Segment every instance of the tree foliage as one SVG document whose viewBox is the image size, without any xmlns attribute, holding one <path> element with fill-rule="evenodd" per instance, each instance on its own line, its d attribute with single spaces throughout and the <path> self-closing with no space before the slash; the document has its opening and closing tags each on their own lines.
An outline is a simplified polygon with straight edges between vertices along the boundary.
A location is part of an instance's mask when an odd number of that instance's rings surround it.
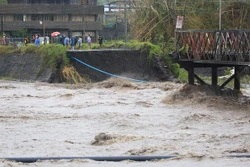
<svg viewBox="0 0 250 167">
<path fill-rule="evenodd" d="M 130 13 L 131 15 L 129 18 L 132 36 L 136 39 L 142 41 L 150 41 L 154 43 L 162 42 L 160 41 L 164 40 L 169 39 L 174 36 L 177 15 L 184 16 L 184 20 L 183 29 L 219 29 L 219 15 L 220 1 L 218 0 L 152 0 L 134 0 L 134 6 Z M 222 29 L 248 29 L 250 26 L 250 20 L 248 19 L 250 15 L 250 1 L 230 0 L 222 1 L 222 11 L 221 15 L 222 19 L 222 23 L 221 25 Z"/>
<path fill-rule="evenodd" d="M 19 38 L 20 37 L 21 38 L 29 36 L 28 35 L 28 34 L 27 30 L 15 30 L 17 31 L 13 31 L 12 34 L 14 37 Z"/>
<path fill-rule="evenodd" d="M 0 0 L 0 4 L 7 4 L 7 0 Z"/>
</svg>

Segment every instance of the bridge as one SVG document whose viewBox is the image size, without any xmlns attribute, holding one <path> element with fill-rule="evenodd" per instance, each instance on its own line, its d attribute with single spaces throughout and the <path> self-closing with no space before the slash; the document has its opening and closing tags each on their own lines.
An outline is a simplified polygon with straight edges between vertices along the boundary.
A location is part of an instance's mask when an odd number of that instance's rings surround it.
<svg viewBox="0 0 250 167">
<path fill-rule="evenodd" d="M 180 66 L 188 71 L 188 80 L 189 84 L 194 84 L 194 80 L 197 79 L 200 84 L 206 84 L 201 78 L 194 73 L 194 68 L 211 68 L 212 74 L 212 86 L 215 90 L 219 88 L 221 89 L 225 87 L 231 80 L 234 80 L 234 89 L 240 90 L 240 74 L 242 70 L 250 65 L 250 30 L 185 30 L 177 30 L 175 36 L 176 56 L 178 56 L 178 62 Z M 221 85 L 218 85 L 218 67 L 234 67 L 234 74 L 227 80 Z"/>
</svg>

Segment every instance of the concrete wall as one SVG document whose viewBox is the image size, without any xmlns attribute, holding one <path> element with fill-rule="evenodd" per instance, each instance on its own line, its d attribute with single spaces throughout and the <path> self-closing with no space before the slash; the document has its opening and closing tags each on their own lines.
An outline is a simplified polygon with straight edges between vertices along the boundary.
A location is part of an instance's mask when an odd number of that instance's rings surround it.
<svg viewBox="0 0 250 167">
<path fill-rule="evenodd" d="M 52 69 L 45 67 L 47 68 L 42 68 L 41 63 L 42 63 L 40 57 L 35 55 L 36 54 L 8 54 L 6 55 L 0 55 L 0 77 L 16 79 L 21 80 L 36 80 L 46 82 L 51 82 L 54 76 L 53 75 Z"/>
<path fill-rule="evenodd" d="M 86 51 L 68 52 L 68 57 L 74 57 L 87 64 L 92 66 L 100 70 L 116 75 L 130 78 L 139 80 L 152 81 L 164 81 L 168 80 L 171 74 L 165 67 L 163 61 L 159 57 L 155 57 L 151 60 L 148 59 L 148 55 L 140 52 L 139 50 L 127 50 L 112 49 L 108 50 L 96 50 Z M 105 74 L 95 69 L 93 69 L 76 61 L 71 59 L 72 64 L 81 75 L 88 78 L 93 81 L 101 81 L 110 78 L 110 75 Z"/>
</svg>

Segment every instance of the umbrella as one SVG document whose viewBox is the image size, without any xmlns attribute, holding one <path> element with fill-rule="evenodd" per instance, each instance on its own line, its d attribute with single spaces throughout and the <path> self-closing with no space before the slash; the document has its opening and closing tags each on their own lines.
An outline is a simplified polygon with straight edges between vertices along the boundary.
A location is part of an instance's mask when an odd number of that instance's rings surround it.
<svg viewBox="0 0 250 167">
<path fill-rule="evenodd" d="M 50 35 L 53 37 L 60 35 L 60 32 L 54 32 Z"/>
</svg>

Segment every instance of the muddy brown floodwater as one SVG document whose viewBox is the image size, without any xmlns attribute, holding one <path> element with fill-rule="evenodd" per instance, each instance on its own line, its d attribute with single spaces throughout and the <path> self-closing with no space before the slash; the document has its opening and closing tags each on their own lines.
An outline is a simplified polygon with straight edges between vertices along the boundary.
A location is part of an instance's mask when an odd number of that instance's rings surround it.
<svg viewBox="0 0 250 167">
<path fill-rule="evenodd" d="M 154 167 L 163 166 L 200 166 L 204 167 L 219 166 L 233 166 L 250 167 L 250 158 L 228 158 L 229 154 L 245 154 L 250 153 L 250 125 L 249 90 L 243 90 L 241 96 L 237 98 L 231 96 L 221 97 L 215 96 L 210 92 L 199 87 L 168 82 L 135 83 L 112 79 L 98 83 L 78 85 L 60 84 L 51 84 L 35 82 L 0 81 L 0 130 L 1 134 L 0 139 L 0 157 L 25 157 L 108 156 L 153 155 L 176 155 L 178 158 L 141 162 L 128 161 L 114 162 L 105 162 L 89 160 L 62 160 L 40 161 L 28 164 L 0 159 L 0 166 L 7 167 L 40 166 L 44 167 L 63 166 L 77 167 L 82 166 L 114 166 L 118 167 L 127 166 L 137 166 Z"/>
</svg>

